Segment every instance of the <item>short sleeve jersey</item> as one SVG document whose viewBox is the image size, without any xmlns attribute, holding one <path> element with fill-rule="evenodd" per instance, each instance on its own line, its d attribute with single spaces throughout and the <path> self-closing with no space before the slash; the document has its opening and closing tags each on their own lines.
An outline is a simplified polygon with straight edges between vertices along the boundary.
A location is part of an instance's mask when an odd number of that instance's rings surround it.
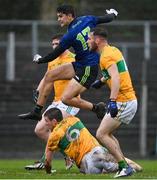
<svg viewBox="0 0 157 180">
<path fill-rule="evenodd" d="M 122 54 L 118 48 L 111 46 L 107 45 L 109 46 L 105 46 L 101 54 L 100 59 L 100 66 L 102 73 L 102 74 L 106 81 L 110 89 L 111 85 L 111 78 L 108 72 L 108 69 L 111 65 L 116 64 L 117 66 L 120 77 L 120 89 L 116 101 L 122 102 L 126 102 L 127 101 L 136 99 L 135 93 L 133 88 L 130 75 L 124 58 Z"/>
<path fill-rule="evenodd" d="M 77 18 L 72 21 L 68 28 L 68 32 L 65 34 L 61 40 L 60 44 L 63 49 L 68 49 L 69 47 L 73 47 L 74 50 L 76 55 L 75 60 L 76 58 L 76 63 L 75 61 L 76 66 L 86 66 L 97 65 L 99 62 L 99 57 L 98 53 L 90 51 L 87 43 L 88 38 L 88 34 L 90 31 L 90 29 L 96 26 L 98 20 L 96 16 L 82 16 Z"/>
<path fill-rule="evenodd" d="M 77 166 L 79 166 L 82 159 L 85 154 L 91 151 L 94 147 L 99 146 L 100 146 L 98 142 L 90 133 L 84 126 L 83 124 L 78 118 L 74 117 L 68 117 L 60 122 L 53 130 L 50 135 L 47 143 L 47 147 L 50 151 L 54 151 L 59 150 L 64 153 L 71 158 L 76 162 Z"/>
<path fill-rule="evenodd" d="M 52 70 L 59 66 L 64 64 L 67 63 L 75 61 L 75 55 L 69 51 L 66 52 L 68 53 L 60 55 L 59 57 L 52 61 L 48 63 L 48 70 Z M 60 100 L 64 90 L 69 82 L 69 80 L 58 80 L 54 82 L 54 101 L 58 101 Z"/>
</svg>

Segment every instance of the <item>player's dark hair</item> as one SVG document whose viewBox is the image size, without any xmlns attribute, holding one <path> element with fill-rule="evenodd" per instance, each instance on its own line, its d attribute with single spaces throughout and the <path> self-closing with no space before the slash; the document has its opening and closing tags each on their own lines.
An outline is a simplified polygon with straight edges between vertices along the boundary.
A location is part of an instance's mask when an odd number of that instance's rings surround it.
<svg viewBox="0 0 157 180">
<path fill-rule="evenodd" d="M 73 6 L 64 4 L 59 6 L 58 5 L 57 12 L 58 13 L 62 13 L 67 15 L 70 14 L 73 16 L 71 17 L 75 17 L 75 11 Z"/>
<path fill-rule="evenodd" d="M 44 115 L 45 116 L 49 118 L 49 120 L 57 119 L 55 120 L 60 121 L 64 118 L 63 117 L 61 110 L 60 110 L 57 108 L 51 108 L 45 112 Z"/>
<path fill-rule="evenodd" d="M 60 33 L 56 33 L 58 34 L 53 35 L 51 39 L 53 40 L 56 39 L 60 40 L 63 36 L 64 35 Z"/>
<path fill-rule="evenodd" d="M 96 28 L 92 28 L 91 32 L 93 32 L 93 35 L 96 36 L 100 36 L 106 39 L 107 39 L 108 35 L 108 34 L 107 30 L 103 27 L 94 27 Z"/>
</svg>

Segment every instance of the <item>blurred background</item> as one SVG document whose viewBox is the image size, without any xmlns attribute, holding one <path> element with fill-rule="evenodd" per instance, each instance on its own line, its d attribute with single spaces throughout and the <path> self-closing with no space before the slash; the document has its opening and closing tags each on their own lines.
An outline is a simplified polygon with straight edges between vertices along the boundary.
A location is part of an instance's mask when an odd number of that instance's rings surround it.
<svg viewBox="0 0 157 180">
<path fill-rule="evenodd" d="M 108 8 L 115 8 L 119 13 L 117 20 L 107 25 L 106 24 L 109 34 L 109 42 L 122 50 L 128 66 L 136 92 L 138 98 L 139 106 L 137 114 L 129 126 L 122 126 L 115 134 L 118 138 L 126 156 L 140 158 L 157 158 L 157 95 L 156 97 L 157 88 L 157 15 L 156 11 L 157 7 L 157 0 L 99 0 L 95 1 L 91 0 L 29 0 L 25 1 L 17 0 L 0 0 L 0 158 L 37 158 L 41 155 L 45 145 L 34 135 L 35 121 L 29 121 L 19 120 L 16 115 L 30 111 L 33 105 L 32 94 L 32 90 L 36 88 L 39 82 L 47 69 L 47 65 L 39 65 L 32 63 L 32 56 L 37 53 L 45 55 L 51 51 L 50 41 L 53 34 L 60 32 L 66 32 L 66 29 L 61 29 L 56 20 L 56 7 L 61 4 L 66 3 L 73 5 L 76 9 L 78 16 L 90 14 L 95 15 L 103 15 Z M 82 110 L 78 115 L 94 136 L 100 122 L 92 112 Z M 108 89 L 104 87 L 99 90 L 90 89 L 81 96 L 92 102 L 108 101 Z M 49 99 L 48 103 L 52 101 L 53 93 Z"/>
</svg>

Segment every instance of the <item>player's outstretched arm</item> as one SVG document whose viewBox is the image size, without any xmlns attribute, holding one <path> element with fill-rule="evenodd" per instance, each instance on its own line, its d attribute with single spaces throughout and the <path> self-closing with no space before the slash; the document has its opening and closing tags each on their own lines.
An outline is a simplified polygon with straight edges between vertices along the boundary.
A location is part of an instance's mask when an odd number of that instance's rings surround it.
<svg viewBox="0 0 157 180">
<path fill-rule="evenodd" d="M 36 54 L 33 59 L 33 63 L 34 62 L 38 64 L 45 63 L 52 61 L 62 54 L 65 50 L 66 49 L 63 49 L 59 44 L 52 52 L 47 55 L 43 57 L 39 56 L 41 55 Z"/>
<path fill-rule="evenodd" d="M 46 158 L 45 163 L 45 169 L 46 173 L 50 174 L 51 172 L 51 164 L 53 152 L 49 150 L 47 146 L 46 147 L 45 154 Z"/>
<path fill-rule="evenodd" d="M 118 16 L 118 12 L 114 9 L 110 9 L 105 11 L 107 12 L 105 13 L 108 13 L 103 16 L 98 16 L 98 22 L 97 23 L 99 24 L 104 23 L 108 23 L 112 21 Z"/>
</svg>

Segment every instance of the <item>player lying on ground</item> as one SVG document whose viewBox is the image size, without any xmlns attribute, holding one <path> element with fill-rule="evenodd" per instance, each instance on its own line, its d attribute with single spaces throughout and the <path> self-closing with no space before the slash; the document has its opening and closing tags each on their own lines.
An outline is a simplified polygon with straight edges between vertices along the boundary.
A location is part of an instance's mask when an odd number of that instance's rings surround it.
<svg viewBox="0 0 157 180">
<path fill-rule="evenodd" d="M 51 61 L 55 59 L 67 49 L 71 47 L 74 49 L 76 56 L 76 61 L 72 63 L 68 63 L 59 67 L 54 70 L 50 71 L 47 73 L 43 82 L 43 86 L 40 91 L 36 106 L 28 113 L 18 116 L 22 119 L 29 119 L 40 120 L 42 115 L 41 113 L 42 109 L 46 102 L 48 96 L 52 90 L 54 81 L 58 80 L 67 79 L 71 79 L 67 87 L 62 96 L 62 102 L 68 105 L 88 110 L 94 111 L 101 120 L 104 115 L 104 111 L 105 107 L 104 103 L 98 104 L 93 104 L 81 98 L 78 100 L 76 97 L 90 87 L 91 85 L 96 79 L 98 73 L 99 55 L 95 52 L 90 51 L 87 43 L 88 35 L 90 29 L 101 23 L 109 23 L 117 17 L 118 13 L 116 10 L 112 9 L 106 11 L 107 13 L 102 16 L 87 16 L 75 17 L 75 12 L 73 7 L 69 5 L 62 5 L 57 8 L 57 14 L 58 20 L 61 26 L 68 26 L 68 30 L 61 40 L 59 44 L 51 53 L 44 57 L 37 55 L 35 56 L 33 61 L 39 64 L 42 63 L 46 63 Z"/>
<path fill-rule="evenodd" d="M 45 112 L 44 117 L 47 124 L 52 130 L 48 140 L 45 152 L 46 156 L 45 167 L 45 169 L 47 173 L 51 173 L 51 162 L 55 151 L 60 151 L 64 153 L 69 157 L 74 160 L 77 166 L 80 170 L 80 172 L 87 174 L 96 174 L 106 172 L 112 172 L 117 171 L 118 167 L 118 165 L 113 158 L 108 152 L 106 149 L 101 146 L 98 142 L 90 133 L 87 129 L 79 119 L 73 116 L 63 119 L 62 113 L 59 109 L 55 108 L 52 108 Z M 136 163 L 126 158 L 126 159 L 132 168 L 137 171 L 141 171 L 142 167 Z"/>
</svg>

